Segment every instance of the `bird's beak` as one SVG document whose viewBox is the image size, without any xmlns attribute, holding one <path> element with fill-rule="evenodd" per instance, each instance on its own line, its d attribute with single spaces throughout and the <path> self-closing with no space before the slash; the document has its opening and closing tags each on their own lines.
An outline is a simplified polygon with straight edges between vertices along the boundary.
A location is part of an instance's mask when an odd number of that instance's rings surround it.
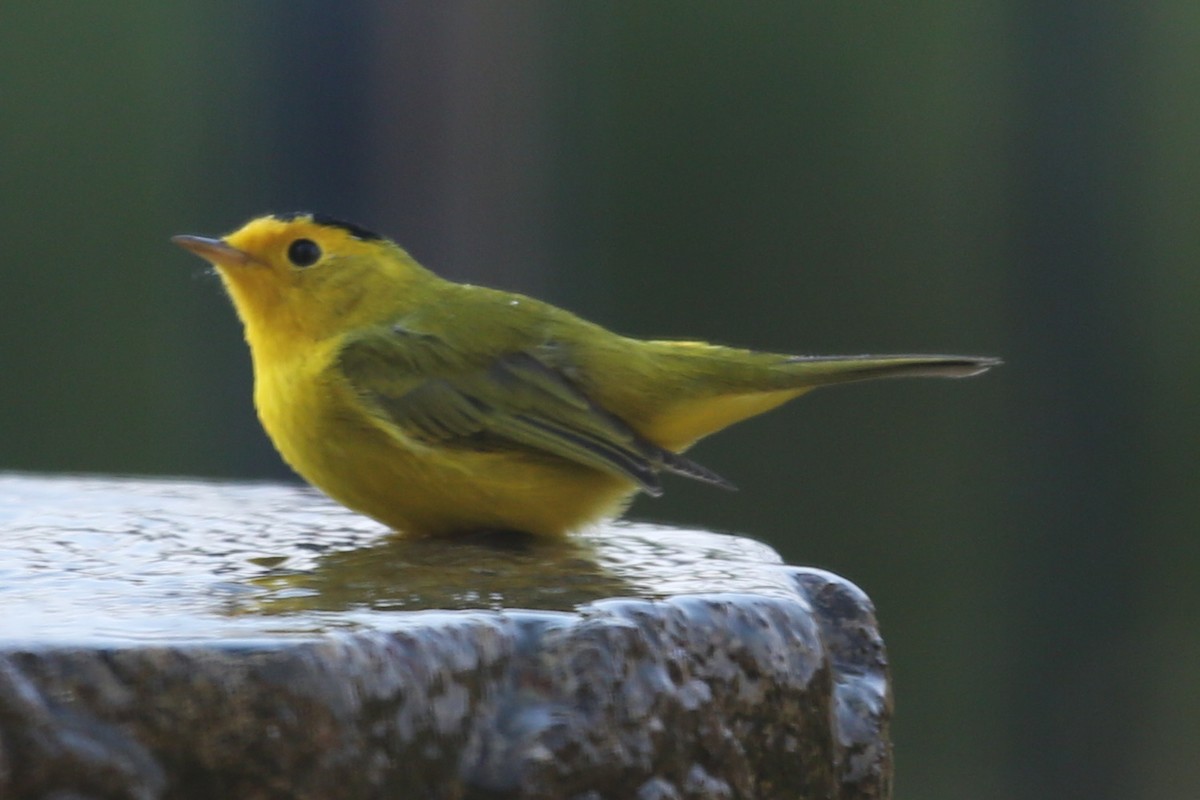
<svg viewBox="0 0 1200 800">
<path fill-rule="evenodd" d="M 256 262 L 249 254 L 230 245 L 222 240 L 190 235 L 178 235 L 171 238 L 172 242 L 192 252 L 216 266 L 243 266 Z"/>
</svg>

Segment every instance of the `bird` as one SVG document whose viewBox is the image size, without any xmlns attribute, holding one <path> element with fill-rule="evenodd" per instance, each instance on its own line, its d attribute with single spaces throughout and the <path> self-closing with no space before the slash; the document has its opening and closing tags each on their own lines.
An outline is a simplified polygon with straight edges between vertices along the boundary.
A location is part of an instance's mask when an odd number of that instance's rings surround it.
<svg viewBox="0 0 1200 800">
<path fill-rule="evenodd" d="M 621 335 L 555 306 L 521 294 L 447 280 L 422 266 L 395 242 L 356 224 L 318 213 L 262 215 L 220 239 L 181 234 L 172 241 L 213 264 L 244 327 L 254 372 L 254 402 L 260 422 L 282 457 L 300 476 L 340 503 L 404 534 L 445 537 L 493 530 L 559 537 L 621 514 L 637 492 L 658 496 L 666 473 L 731 490 L 731 482 L 683 454 L 695 442 L 738 421 L 763 413 L 819 386 L 880 378 L 974 376 L 1000 363 L 996 358 L 958 355 L 804 356 L 767 353 L 688 340 L 640 339 Z"/>
</svg>

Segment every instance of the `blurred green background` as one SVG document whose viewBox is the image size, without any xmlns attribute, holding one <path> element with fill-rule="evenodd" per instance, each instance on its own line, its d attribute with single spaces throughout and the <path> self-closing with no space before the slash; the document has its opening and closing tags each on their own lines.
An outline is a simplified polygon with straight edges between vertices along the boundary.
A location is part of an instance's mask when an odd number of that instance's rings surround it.
<svg viewBox="0 0 1200 800">
<path fill-rule="evenodd" d="M 443 275 L 538 294 L 626 333 L 692 337 L 786 352 L 947 351 L 1001 355 L 1008 365 L 971 382 L 892 382 L 823 391 L 700 445 L 696 457 L 743 487 L 732 495 L 675 480 L 662 501 L 639 500 L 632 516 L 745 533 L 773 543 L 789 561 L 831 568 L 864 586 L 877 604 L 895 670 L 897 798 L 1165 798 L 1200 794 L 1200 590 L 1198 369 L 1200 362 L 1200 5 L 1184 0 L 1144 3 L 492 3 L 134 2 L 119 4 L 7 4 L 0 16 L 0 469 L 290 478 L 256 424 L 241 331 L 213 276 L 166 241 L 172 233 L 223 234 L 263 211 L 321 210 L 388 233 Z"/>
</svg>

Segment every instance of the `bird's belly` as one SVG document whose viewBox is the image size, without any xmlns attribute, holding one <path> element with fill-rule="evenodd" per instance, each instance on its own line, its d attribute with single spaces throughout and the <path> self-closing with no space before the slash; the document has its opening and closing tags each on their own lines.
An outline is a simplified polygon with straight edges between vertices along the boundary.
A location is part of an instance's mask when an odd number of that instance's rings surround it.
<svg viewBox="0 0 1200 800">
<path fill-rule="evenodd" d="M 620 511 L 636 488 L 628 481 L 561 459 L 517 450 L 473 450 L 466 447 L 406 440 L 374 422 L 353 397 L 340 397 L 336 387 L 315 387 L 307 391 L 293 384 L 288 392 L 267 392 L 271 399 L 256 397 L 262 423 L 283 457 L 298 474 L 336 500 L 399 531 L 424 535 L 441 535 L 488 529 L 514 530 L 545 535 L 561 535 Z M 287 403 L 272 402 L 286 396 Z"/>
</svg>

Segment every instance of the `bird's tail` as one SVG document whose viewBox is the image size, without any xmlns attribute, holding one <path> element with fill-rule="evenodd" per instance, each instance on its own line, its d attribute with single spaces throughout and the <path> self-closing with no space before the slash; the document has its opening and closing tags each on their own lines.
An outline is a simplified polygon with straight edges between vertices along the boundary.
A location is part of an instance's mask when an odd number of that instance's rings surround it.
<svg viewBox="0 0 1200 800">
<path fill-rule="evenodd" d="M 654 342 L 661 355 L 675 361 L 678 389 L 662 399 L 661 412 L 647 423 L 645 433 L 653 440 L 672 450 L 681 450 L 693 442 L 738 421 L 760 414 L 815 388 L 834 384 L 888 378 L 917 377 L 969 377 L 1002 363 L 996 358 L 953 355 L 926 355 L 792 356 L 754 352 L 688 342 Z"/>
<path fill-rule="evenodd" d="M 702 393 L 748 393 L 812 389 L 823 385 L 888 378 L 915 377 L 941 377 L 958 378 L 976 375 L 1002 363 L 1000 359 L 990 357 L 932 354 L 816 356 L 796 356 L 731 348 L 699 342 L 661 340 L 648 343 L 656 349 L 656 357 L 670 363 L 674 374 L 682 376 Z"/>
<path fill-rule="evenodd" d="M 1000 358 L 952 355 L 859 355 L 855 356 L 799 356 L 783 357 L 774 370 L 778 376 L 782 388 L 809 388 L 831 384 L 888 378 L 921 377 L 961 378 L 976 375 L 1002 363 Z"/>
</svg>

